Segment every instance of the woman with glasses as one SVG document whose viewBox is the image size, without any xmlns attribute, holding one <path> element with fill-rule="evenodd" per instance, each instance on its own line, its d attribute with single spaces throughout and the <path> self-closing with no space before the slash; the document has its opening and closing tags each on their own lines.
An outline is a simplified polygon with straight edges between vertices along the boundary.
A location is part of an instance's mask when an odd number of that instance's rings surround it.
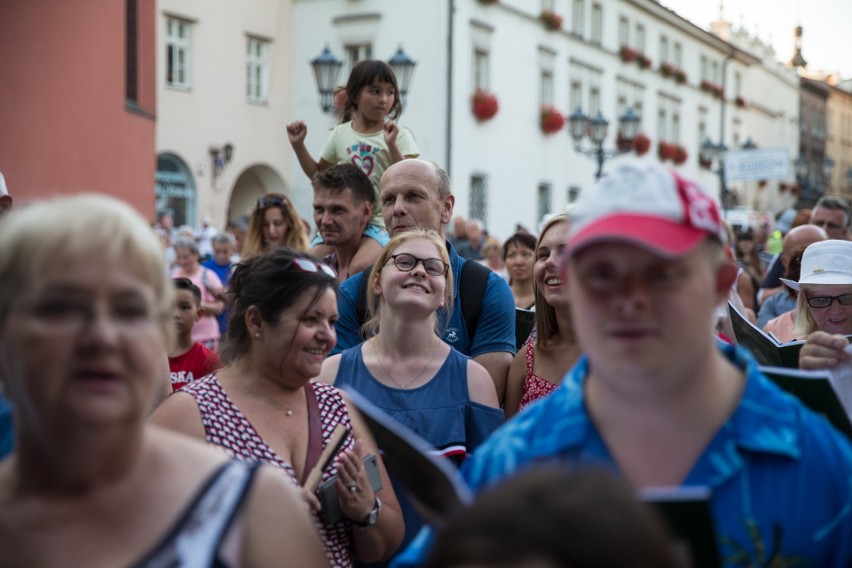
<svg viewBox="0 0 852 568">
<path fill-rule="evenodd" d="M 11 215 L 0 224 L 0 379 L 13 407 L 16 441 L 14 453 L 0 461 L 0 566 L 133 566 L 141 568 L 172 566 L 268 567 L 282 564 L 307 568 L 320 565 L 325 559 L 300 493 L 271 468 L 237 462 L 202 444 L 146 423 L 168 380 L 165 356 L 175 333 L 171 315 L 173 288 L 163 271 L 163 249 L 145 220 L 127 204 L 101 195 L 82 195 L 34 204 Z"/>
<path fill-rule="evenodd" d="M 223 447 L 231 455 L 243 461 L 260 461 L 275 466 L 295 484 L 303 487 L 316 466 L 322 471 L 319 492 L 307 488 L 302 492 L 315 511 L 315 520 L 331 566 L 349 567 L 355 559 L 371 562 L 386 559 L 395 551 L 403 535 L 400 508 L 380 460 L 377 469 L 383 488 L 375 491 L 363 460 L 368 454 L 379 454 L 371 436 L 337 389 L 314 381 L 336 339 L 334 325 L 337 318 L 336 273 L 307 254 L 284 248 L 257 255 L 239 264 L 231 277 L 232 315 L 220 355 L 227 366 L 201 380 L 191 383 L 167 399 L 153 415 L 153 422 Z M 341 518 L 335 521 L 331 510 L 321 508 L 320 498 L 335 487 Z M 347 431 L 341 445 L 335 448 L 332 435 L 339 424 Z M 328 445 L 332 447 L 331 461 L 324 468 L 319 456 Z"/>
<path fill-rule="evenodd" d="M 809 245 L 802 256 L 800 277 L 798 281 L 781 279 L 786 285 L 798 291 L 795 319 L 797 336 L 807 341 L 799 353 L 799 367 L 805 369 L 820 369 L 836 367 L 841 361 L 850 361 L 850 354 L 844 351 L 848 344 L 847 336 L 852 335 L 852 241 L 840 240 L 826 240 Z"/>
<path fill-rule="evenodd" d="M 286 247 L 301 251 L 307 251 L 309 247 L 308 239 L 300 217 L 287 197 L 282 194 L 268 193 L 259 198 L 249 220 L 248 227 L 240 256 L 244 260 L 264 251 L 277 248 Z"/>
<path fill-rule="evenodd" d="M 323 366 L 321 380 L 339 387 L 351 387 L 367 397 L 370 401 L 429 442 L 441 454 L 458 464 L 504 421 L 493 382 L 483 367 L 442 341 L 436 330 L 436 310 L 452 305 L 453 281 L 445 243 L 435 232 L 415 229 L 394 237 L 374 264 L 367 289 L 368 320 L 363 327 L 371 337 L 360 345 L 328 359 Z M 401 550 L 417 533 L 423 522 L 403 492 L 397 490 L 404 516 L 406 533 Z"/>
</svg>

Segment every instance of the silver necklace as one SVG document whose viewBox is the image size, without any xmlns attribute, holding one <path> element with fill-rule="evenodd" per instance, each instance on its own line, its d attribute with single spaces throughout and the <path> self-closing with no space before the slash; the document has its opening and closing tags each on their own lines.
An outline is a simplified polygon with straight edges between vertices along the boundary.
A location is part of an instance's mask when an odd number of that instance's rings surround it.
<svg viewBox="0 0 852 568">
<path fill-rule="evenodd" d="M 288 407 L 281 402 L 277 400 L 263 392 L 259 389 L 253 387 L 252 391 L 259 394 L 270 402 L 274 406 L 284 410 L 285 416 L 289 417 L 293 415 L 294 413 L 293 407 L 297 405 L 301 398 L 301 394 L 297 394 L 296 400 L 294 401 L 293 405 Z"/>
<path fill-rule="evenodd" d="M 379 351 L 377 347 L 378 341 L 374 341 L 372 346 L 381 367 L 387 377 L 396 385 L 401 389 L 405 390 L 416 383 L 421 377 L 433 360 L 439 343 L 435 340 L 433 350 L 430 358 L 414 379 L 404 384 L 399 383 L 387 370 L 382 361 Z"/>
</svg>

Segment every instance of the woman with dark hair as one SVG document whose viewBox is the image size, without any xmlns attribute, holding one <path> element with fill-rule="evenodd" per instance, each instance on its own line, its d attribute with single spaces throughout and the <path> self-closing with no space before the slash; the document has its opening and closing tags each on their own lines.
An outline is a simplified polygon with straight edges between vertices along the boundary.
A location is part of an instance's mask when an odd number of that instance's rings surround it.
<svg viewBox="0 0 852 568">
<path fill-rule="evenodd" d="M 532 309 L 535 304 L 533 277 L 533 268 L 535 256 L 536 239 L 531 234 L 524 232 L 518 232 L 507 239 L 503 246 L 503 254 L 505 261 L 505 265 L 509 278 L 509 282 L 515 301 L 516 308 Z"/>
<path fill-rule="evenodd" d="M 262 252 L 276 248 L 285 247 L 301 251 L 308 251 L 308 240 L 303 228 L 301 219 L 289 199 L 282 194 L 268 193 L 258 199 L 250 217 L 240 257 L 244 260 Z"/>
<path fill-rule="evenodd" d="M 321 380 L 339 387 L 352 387 L 394 418 L 428 441 L 439 454 L 458 464 L 503 422 L 493 381 L 485 369 L 444 342 L 436 332 L 436 309 L 452 304 L 453 281 L 445 241 L 436 232 L 412 229 L 394 237 L 374 264 L 367 289 L 368 320 L 364 327 L 371 337 L 360 345 L 328 359 L 323 366 Z M 403 492 L 399 492 L 406 528 L 404 547 L 423 525 L 423 521 Z"/>
<path fill-rule="evenodd" d="M 404 159 L 419 157 L 419 151 L 409 130 L 398 126 L 396 122 L 402 111 L 402 104 L 394 70 L 382 60 L 362 60 L 353 67 L 345 89 L 346 95 L 340 123 L 333 130 L 321 154 L 319 161 L 315 161 L 305 146 L 307 127 L 301 119 L 287 126 L 287 133 L 300 165 L 307 176 L 313 180 L 316 173 L 336 164 L 351 163 L 359 167 L 370 179 L 374 189 L 371 217 L 363 234 L 368 238 L 362 240 L 350 266 L 352 274 L 371 264 L 390 238 L 385 230 L 379 194 L 379 182 L 385 170 L 391 165 Z M 322 236 L 318 235 L 311 244 L 311 252 L 320 258 L 333 252 L 333 248 L 323 244 Z"/>
<path fill-rule="evenodd" d="M 504 406 L 507 420 L 536 400 L 548 395 L 558 386 L 566 372 L 579 359 L 580 351 L 574 336 L 570 316 L 570 306 L 564 293 L 562 280 L 558 276 L 557 260 L 564 244 L 568 228 L 568 221 L 566 215 L 557 215 L 547 222 L 535 246 L 535 263 L 533 268 L 536 314 L 536 339 L 527 343 L 514 358 L 509 370 Z"/>
<path fill-rule="evenodd" d="M 400 509 L 383 466 L 378 462 L 383 489 L 374 492 L 363 462 L 365 455 L 378 454 L 372 436 L 336 388 L 311 380 L 319 374 L 324 360 L 336 341 L 334 326 L 337 318 L 336 273 L 307 254 L 285 248 L 263 253 L 239 264 L 230 281 L 233 311 L 222 353 L 227 366 L 173 394 L 153 415 L 153 422 L 220 446 L 239 460 L 264 462 L 279 468 L 295 485 L 303 486 L 323 449 L 329 444 L 336 425 L 341 424 L 348 430 L 342 444 L 322 474 L 321 484 L 335 477 L 343 519 L 333 523 L 322 510 L 316 493 L 305 491 L 305 497 L 317 513 L 316 522 L 331 566 L 350 566 L 354 558 L 364 561 L 382 561 L 395 551 L 403 535 Z"/>
</svg>

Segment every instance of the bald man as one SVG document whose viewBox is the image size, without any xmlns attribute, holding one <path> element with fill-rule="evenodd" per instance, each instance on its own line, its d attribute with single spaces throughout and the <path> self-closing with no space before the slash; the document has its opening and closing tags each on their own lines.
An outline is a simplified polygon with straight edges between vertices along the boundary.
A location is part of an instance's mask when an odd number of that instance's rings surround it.
<svg viewBox="0 0 852 568">
<path fill-rule="evenodd" d="M 795 227 L 788 232 L 783 239 L 781 255 L 779 259 L 783 267 L 783 272 L 785 275 L 789 263 L 795 251 L 806 247 L 815 242 L 826 240 L 828 236 L 825 230 L 815 225 L 808 224 Z M 783 283 L 780 287 L 767 290 L 764 301 L 758 313 L 757 326 L 762 329 L 770 320 L 797 307 L 795 296 L 789 293 Z"/>
</svg>

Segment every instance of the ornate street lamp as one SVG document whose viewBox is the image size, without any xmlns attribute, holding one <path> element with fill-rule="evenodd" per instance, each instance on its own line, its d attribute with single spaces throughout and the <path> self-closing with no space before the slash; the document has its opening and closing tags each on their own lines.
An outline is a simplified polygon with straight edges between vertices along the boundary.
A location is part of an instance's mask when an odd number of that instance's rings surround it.
<svg viewBox="0 0 852 568">
<path fill-rule="evenodd" d="M 333 106 L 333 101 L 334 91 L 343 62 L 335 57 L 327 43 L 321 54 L 311 61 L 311 65 L 313 69 L 319 95 L 320 106 L 325 113 L 329 112 Z"/>
<path fill-rule="evenodd" d="M 402 45 L 400 45 L 395 53 L 387 62 L 392 68 L 397 78 L 402 103 L 405 104 L 407 94 L 416 64 L 403 50 Z"/>
<path fill-rule="evenodd" d="M 569 117 L 569 130 L 574 143 L 574 151 L 597 160 L 596 180 L 602 176 L 604 162 L 609 158 L 615 157 L 630 150 L 633 141 L 636 136 L 641 118 L 631 107 L 619 118 L 619 126 L 622 139 L 624 143 L 624 148 L 618 148 L 611 150 L 604 150 L 603 143 L 606 137 L 608 128 L 608 121 L 599 111 L 594 118 L 590 118 L 578 107 Z M 594 146 L 590 148 L 582 148 L 582 140 L 587 135 Z"/>
</svg>

